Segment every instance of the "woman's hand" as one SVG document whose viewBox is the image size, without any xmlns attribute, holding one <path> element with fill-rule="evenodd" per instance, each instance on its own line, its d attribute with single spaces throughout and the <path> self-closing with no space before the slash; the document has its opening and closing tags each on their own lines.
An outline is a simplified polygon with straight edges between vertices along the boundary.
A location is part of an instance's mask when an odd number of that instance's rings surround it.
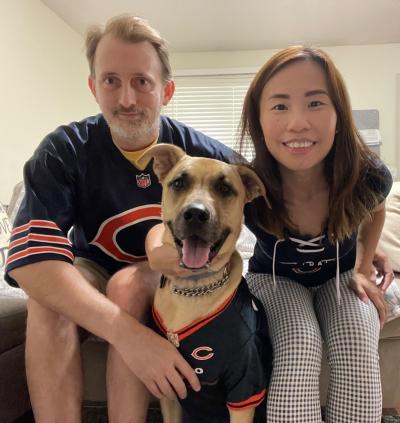
<svg viewBox="0 0 400 423">
<path fill-rule="evenodd" d="M 387 312 L 384 297 L 384 289 L 376 285 L 376 278 L 371 278 L 372 263 L 375 259 L 379 267 L 377 271 L 386 272 L 387 268 L 387 263 L 385 257 L 380 253 L 376 251 L 377 246 L 384 222 L 385 218 L 385 203 L 383 202 L 371 212 L 371 220 L 365 219 L 359 227 L 357 239 L 356 261 L 352 281 L 353 279 L 352 287 L 358 296 L 364 303 L 368 303 L 370 299 L 375 306 L 379 314 L 380 323 L 382 328 L 386 319 Z M 387 285 L 389 276 L 384 284 Z"/>
<path fill-rule="evenodd" d="M 169 276 L 178 277 L 183 277 L 192 275 L 192 271 L 184 268 L 180 264 L 181 261 L 178 254 L 177 250 L 174 245 L 164 243 L 163 240 L 165 228 L 163 224 L 158 224 L 151 228 L 146 237 L 145 246 L 150 268 L 155 271 Z"/>
<path fill-rule="evenodd" d="M 375 281 L 377 277 L 382 277 L 382 281 L 378 285 L 379 289 L 380 288 L 384 293 L 390 285 L 394 279 L 394 273 L 388 257 L 386 254 L 379 250 L 376 250 L 374 255 L 373 264 L 375 268 L 374 271 L 374 276 L 373 280 Z M 375 269 L 377 273 L 375 275 Z"/>
<path fill-rule="evenodd" d="M 361 273 L 354 272 L 353 274 L 351 286 L 352 288 L 360 299 L 362 301 L 366 304 L 368 304 L 370 300 L 372 301 L 378 311 L 381 329 L 382 329 L 386 319 L 387 313 L 386 303 L 384 299 L 384 291 L 372 281 L 365 275 Z"/>
</svg>

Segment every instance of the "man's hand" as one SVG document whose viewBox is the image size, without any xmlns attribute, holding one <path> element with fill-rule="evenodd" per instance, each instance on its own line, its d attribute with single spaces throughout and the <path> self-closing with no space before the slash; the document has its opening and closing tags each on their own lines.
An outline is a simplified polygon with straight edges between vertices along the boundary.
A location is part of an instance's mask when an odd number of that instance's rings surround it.
<svg viewBox="0 0 400 423">
<path fill-rule="evenodd" d="M 187 380 L 188 384 L 196 391 L 200 390 L 201 386 L 197 376 L 194 371 L 171 343 L 140 323 L 138 323 L 128 331 L 129 336 L 119 340 L 114 346 L 119 352 L 129 368 L 146 386 L 149 391 L 157 398 L 167 397 L 172 400 L 176 399 L 176 395 L 183 400 L 187 395 L 187 388 L 184 381 Z"/>
<path fill-rule="evenodd" d="M 186 397 L 187 391 L 184 380 L 195 390 L 200 390 L 200 384 L 194 371 L 171 343 L 164 339 L 129 315 L 90 285 L 77 268 L 68 263 L 61 261 L 45 261 L 16 268 L 11 274 L 32 298 L 52 310 L 63 315 L 89 331 L 106 340 L 117 350 L 129 368 L 146 386 L 152 394 L 159 398 L 165 396 L 172 399 L 177 395 L 181 398 Z"/>
<path fill-rule="evenodd" d="M 373 270 L 373 281 L 375 281 L 377 277 L 382 277 L 382 281 L 381 281 L 378 286 L 384 293 L 390 285 L 394 279 L 394 273 L 388 257 L 386 254 L 379 250 L 376 250 L 374 255 L 373 264 L 375 268 Z"/>
<path fill-rule="evenodd" d="M 364 303 L 368 304 L 370 299 L 372 301 L 378 311 L 381 329 L 382 329 L 386 319 L 387 313 L 386 304 L 384 298 L 384 294 L 383 290 L 378 287 L 375 282 L 370 280 L 363 274 L 354 272 L 353 274 L 351 286 L 357 295 Z"/>
</svg>

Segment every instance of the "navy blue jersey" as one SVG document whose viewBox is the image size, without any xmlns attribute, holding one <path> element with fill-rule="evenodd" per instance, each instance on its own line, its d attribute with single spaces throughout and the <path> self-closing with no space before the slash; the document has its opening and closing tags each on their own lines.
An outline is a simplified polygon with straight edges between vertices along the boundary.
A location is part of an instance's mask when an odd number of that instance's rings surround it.
<svg viewBox="0 0 400 423">
<path fill-rule="evenodd" d="M 181 401 L 182 406 L 185 411 L 186 421 L 195 422 L 220 423 L 229 422 L 229 409 L 236 410 L 257 406 L 263 403 L 272 362 L 272 355 L 267 330 L 267 324 L 263 308 L 260 302 L 250 294 L 246 281 L 243 279 L 235 292 L 214 312 L 173 333 L 168 333 L 157 311 L 153 307 L 153 319 L 152 326 L 158 333 L 174 342 L 180 352 L 195 371 L 201 383 L 202 387 L 200 392 L 195 392 L 189 389 L 187 398 Z M 186 302 L 191 298 L 185 298 Z"/>
<path fill-rule="evenodd" d="M 87 258 L 104 267 L 108 272 L 113 273 L 125 265 L 145 258 L 144 240 L 148 230 L 161 219 L 161 187 L 150 165 L 142 172 L 127 160 L 113 143 L 108 125 L 101 114 L 59 128 L 44 139 L 24 168 L 25 197 L 16 217 L 10 243 L 5 277 L 9 283 L 16 284 L 7 274 L 14 268 L 44 260 L 60 260 L 72 263 L 75 256 Z M 238 157 L 228 147 L 172 119 L 161 117 L 159 138 L 158 142 L 175 144 L 191 155 L 215 158 L 226 161 L 235 161 Z"/>
<path fill-rule="evenodd" d="M 341 273 L 345 272 L 354 268 L 356 256 L 357 231 L 349 238 L 339 243 L 338 247 L 330 242 L 326 234 L 317 237 L 301 236 L 294 234 L 290 234 L 281 241 L 274 236 L 268 233 L 252 219 L 251 204 L 245 206 L 246 225 L 255 235 L 257 239 L 253 256 L 249 259 L 249 272 L 273 274 L 273 264 L 277 275 L 288 277 L 306 286 L 317 286 L 336 276 L 337 258 L 339 262 L 339 268 Z M 389 193 L 392 183 L 392 178 L 390 172 L 383 163 L 379 162 L 377 166 L 381 177 L 377 178 L 367 177 L 366 181 L 378 195 L 382 203 Z"/>
</svg>

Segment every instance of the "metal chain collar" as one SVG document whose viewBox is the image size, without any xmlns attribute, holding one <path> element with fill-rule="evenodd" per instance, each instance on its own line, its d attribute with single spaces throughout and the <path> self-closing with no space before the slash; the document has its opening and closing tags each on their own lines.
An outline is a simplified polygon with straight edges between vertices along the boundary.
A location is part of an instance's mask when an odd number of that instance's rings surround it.
<svg viewBox="0 0 400 423">
<path fill-rule="evenodd" d="M 198 287 L 188 288 L 181 288 L 175 285 L 174 285 L 173 289 L 173 293 L 183 296 L 190 297 L 194 297 L 207 295 L 224 286 L 228 282 L 229 278 L 228 270 L 226 265 L 223 272 L 222 278 L 207 285 L 202 286 Z"/>
</svg>

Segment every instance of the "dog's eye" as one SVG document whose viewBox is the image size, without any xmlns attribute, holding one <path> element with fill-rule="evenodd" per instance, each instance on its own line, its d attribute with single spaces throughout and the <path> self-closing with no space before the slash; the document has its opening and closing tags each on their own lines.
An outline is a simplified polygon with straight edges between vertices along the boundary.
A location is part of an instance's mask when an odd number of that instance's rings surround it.
<svg viewBox="0 0 400 423">
<path fill-rule="evenodd" d="M 184 188 L 185 187 L 185 183 L 184 178 L 180 177 L 179 177 L 172 181 L 171 186 L 176 190 L 180 190 Z"/>
<path fill-rule="evenodd" d="M 233 191 L 230 185 L 224 182 L 221 182 L 217 184 L 216 188 L 217 190 L 222 196 L 226 197 L 231 195 L 232 193 L 233 195 Z"/>
</svg>

